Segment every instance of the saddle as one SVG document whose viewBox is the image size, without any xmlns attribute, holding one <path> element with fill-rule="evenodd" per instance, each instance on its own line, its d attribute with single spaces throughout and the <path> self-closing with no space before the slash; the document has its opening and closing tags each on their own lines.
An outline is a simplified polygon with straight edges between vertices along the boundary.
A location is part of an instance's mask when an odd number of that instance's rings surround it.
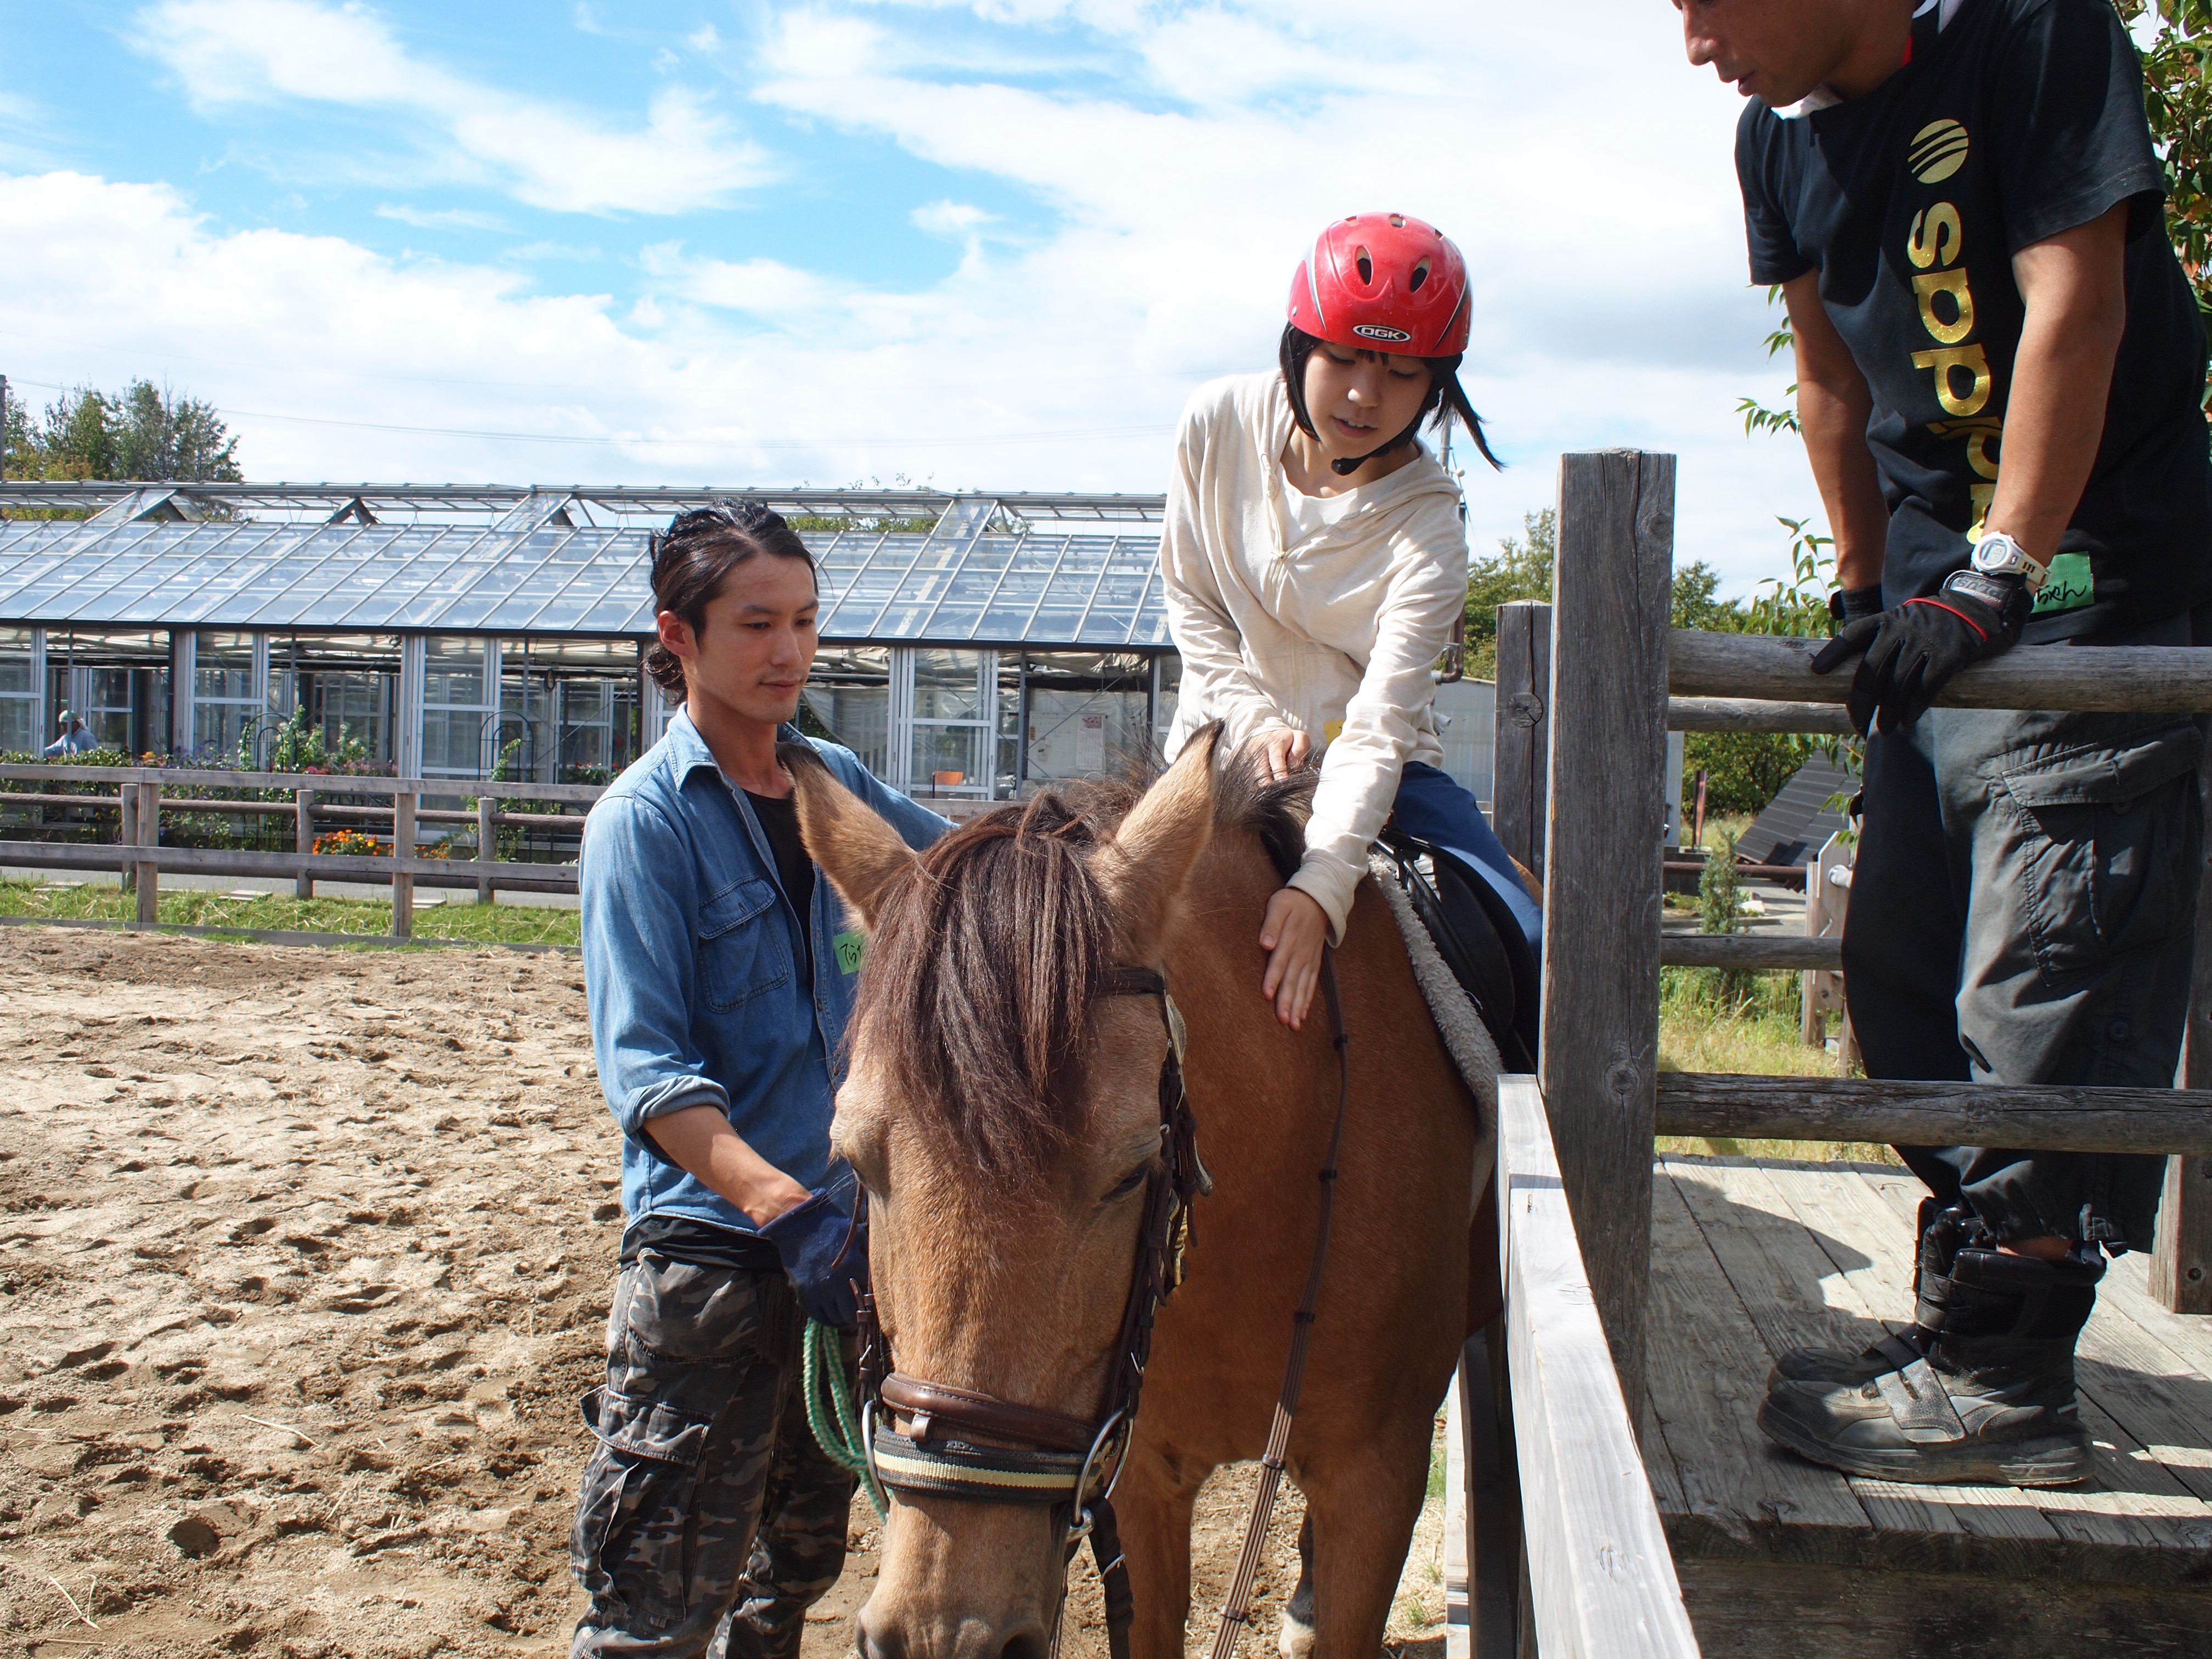
<svg viewBox="0 0 2212 1659">
<path fill-rule="evenodd" d="M 1468 997 L 1496 1046 L 1504 1071 L 1534 1073 L 1538 1046 L 1539 976 L 1536 959 L 1509 906 L 1487 880 L 1458 854 L 1393 827 L 1386 827 L 1379 840 L 1401 887 L 1451 975 Z"/>
</svg>

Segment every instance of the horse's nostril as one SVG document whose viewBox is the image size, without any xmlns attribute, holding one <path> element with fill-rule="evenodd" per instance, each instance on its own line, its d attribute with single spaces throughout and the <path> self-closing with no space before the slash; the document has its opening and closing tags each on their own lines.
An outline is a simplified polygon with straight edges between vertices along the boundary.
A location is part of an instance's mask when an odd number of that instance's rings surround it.
<svg viewBox="0 0 2212 1659">
<path fill-rule="evenodd" d="M 1000 1650 L 999 1659 L 1048 1659 L 1049 1645 L 1044 1632 L 1032 1626 L 1025 1626 L 1007 1638 Z"/>
<path fill-rule="evenodd" d="M 861 1659 L 904 1659 L 905 1648 L 895 1628 L 879 1634 L 871 1628 L 864 1613 L 855 1620 L 856 1642 Z"/>
</svg>

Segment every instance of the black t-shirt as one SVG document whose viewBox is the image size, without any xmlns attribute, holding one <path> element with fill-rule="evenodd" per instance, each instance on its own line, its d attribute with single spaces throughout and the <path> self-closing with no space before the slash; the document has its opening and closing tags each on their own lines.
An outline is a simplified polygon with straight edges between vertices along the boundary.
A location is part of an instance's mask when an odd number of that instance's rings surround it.
<svg viewBox="0 0 2212 1659">
<path fill-rule="evenodd" d="M 1917 38 L 1912 60 L 1871 94 L 1788 121 L 1754 101 L 1741 118 L 1736 148 L 1754 283 L 1779 284 L 1817 268 L 1823 302 L 1870 386 L 1874 407 L 1867 434 L 1892 514 L 1883 582 L 1887 604 L 1931 592 L 1961 567 L 1994 490 L 2003 419 L 2024 312 L 2009 261 L 2018 250 L 2129 203 L 2125 328 L 2095 466 L 2028 628 L 2031 642 L 2156 622 L 2212 597 L 2212 465 L 2202 409 L 2207 344 L 2193 296 L 2162 227 L 2163 173 L 2147 131 L 2138 59 L 2108 0 L 1965 0 L 1947 28 Z"/>
<path fill-rule="evenodd" d="M 796 812 L 795 794 L 775 799 L 746 791 L 745 795 L 769 841 L 783 890 L 800 920 L 808 984 L 812 982 L 811 935 L 808 924 L 815 878 L 814 866 L 805 848 Z"/>
</svg>

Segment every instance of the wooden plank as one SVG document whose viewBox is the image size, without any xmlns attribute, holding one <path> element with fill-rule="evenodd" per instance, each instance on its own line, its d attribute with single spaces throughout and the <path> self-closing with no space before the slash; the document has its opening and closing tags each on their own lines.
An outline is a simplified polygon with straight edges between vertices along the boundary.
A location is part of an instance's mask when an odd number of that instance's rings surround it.
<svg viewBox="0 0 2212 1659">
<path fill-rule="evenodd" d="M 495 811 L 495 802 L 489 798 L 480 798 L 477 807 L 477 858 L 479 862 L 496 858 L 496 824 L 501 815 Z M 489 875 L 479 878 L 477 892 L 478 903 L 491 903 L 495 898 L 494 885 Z"/>
<path fill-rule="evenodd" d="M 1661 1504 L 1677 1548 L 1778 1547 L 1772 1540 L 1755 1541 L 1779 1528 L 1810 1527 L 1864 1534 L 1869 1519 L 1842 1475 L 1787 1455 L 1767 1440 L 1753 1420 L 1773 1358 L 1677 1187 L 1676 1176 L 1694 1170 L 1664 1163 L 1654 1187 L 1652 1301 L 1646 1373 L 1651 1406 L 1665 1437 L 1663 1447 L 1645 1440 L 1647 1468 L 1671 1467 L 1674 1492 L 1661 1485 Z M 1832 1547 L 1847 1559 L 1852 1553 L 1846 1544 Z"/>
<path fill-rule="evenodd" d="M 2212 1158 L 2169 1158 L 2160 1201 L 2149 1271 L 2150 1291 L 2163 1308 L 2178 1314 L 2212 1314 Z M 2179 1081 L 2184 1088 L 2212 1089 L 2212 857 L 2209 857 L 2200 879 L 2191 994 Z M 2200 769 L 2200 797 L 2212 817 L 2212 756 Z"/>
<path fill-rule="evenodd" d="M 1543 872 L 1545 799 L 1549 761 L 1548 704 L 1551 693 L 1552 607 L 1547 604 L 1515 602 L 1498 607 L 1497 682 L 1494 705 L 1492 828 L 1509 854 L 1540 879 Z"/>
<path fill-rule="evenodd" d="M 1663 932 L 1660 943 L 1660 961 L 1666 966 L 1729 968 L 1750 970 L 1812 969 L 1837 973 L 1841 972 L 1841 938 L 1809 938 L 1800 934 L 1774 933 L 1705 934 Z"/>
<path fill-rule="evenodd" d="M 403 793 L 395 797 L 392 854 L 395 867 L 392 878 L 392 933 L 395 938 L 407 939 L 412 933 L 414 888 L 411 877 L 402 866 L 414 857 L 416 850 L 416 812 L 420 802 L 416 795 Z"/>
<path fill-rule="evenodd" d="M 295 852 L 301 856 L 312 855 L 314 836 L 315 792 L 308 787 L 295 791 Z M 314 878 L 304 870 L 297 874 L 295 890 L 296 898 L 307 901 L 314 896 Z"/>
<path fill-rule="evenodd" d="M 310 781 L 319 793 L 387 796 L 403 793 L 443 797 L 475 798 L 489 792 L 498 798 L 590 805 L 599 798 L 608 786 L 525 784 L 491 780 L 360 776 L 339 774 L 266 773 L 178 768 L 72 766 L 0 764 L 0 780 L 100 783 L 161 782 L 167 786 L 294 790 Z"/>
<path fill-rule="evenodd" d="M 25 867 L 117 871 L 125 862 L 151 861 L 162 870 L 271 877 L 295 877 L 304 867 L 324 879 L 384 882 L 398 871 L 416 877 L 454 878 L 447 886 L 471 883 L 487 868 L 495 873 L 500 885 L 520 888 L 526 881 L 533 890 L 575 891 L 576 866 L 495 861 L 483 867 L 473 860 L 321 854 L 160 847 L 120 850 L 111 845 L 0 842 L 0 864 Z"/>
<path fill-rule="evenodd" d="M 1650 1214 L 1653 1091 L 1656 1073 L 1664 786 L 1667 619 L 1671 581 L 1675 466 L 1673 456 L 1615 451 L 1562 457 L 1554 585 L 1550 758 L 1547 778 L 1540 1072 L 1546 1105 L 1557 1126 L 1565 1189 L 1584 1243 L 1593 1291 L 1626 1398 L 1641 1400 Z"/>
<path fill-rule="evenodd" d="M 2144 1588 L 2045 1575 L 2025 1581 L 1950 1572 L 1869 1571 L 1859 1567 L 1705 1559 L 1683 1563 L 1683 1584 L 1707 1659 L 1775 1659 L 1778 1654 L 1814 1659 L 2041 1659 L 2041 1656 L 2097 1656 L 2097 1659 L 2175 1659 L 2203 1652 L 2205 1630 L 2212 1626 L 2212 1593 L 2190 1587 Z"/>
<path fill-rule="evenodd" d="M 1689 1136 L 1871 1142 L 1924 1146 L 1962 1145 L 2091 1152 L 2212 1153 L 2212 1091 L 1953 1083 L 1670 1072 L 1658 1081 L 1656 1117 L 1659 1133 Z"/>
<path fill-rule="evenodd" d="M 1966 668 L 1948 682 L 1936 700 L 1938 706 L 1989 708 L 2197 713 L 2212 710 L 2212 648 L 2109 647 L 2089 653 L 2065 645 L 2018 647 Z M 1815 676 L 1809 663 L 1826 641 L 1676 629 L 1669 647 L 1669 689 L 1680 696 L 1840 704 L 1846 701 L 1852 677 L 1846 671 Z"/>
<path fill-rule="evenodd" d="M 133 787 L 137 800 L 133 837 L 137 845 L 146 848 L 158 847 L 159 836 L 161 784 L 141 783 Z M 134 864 L 137 923 L 149 927 L 158 921 L 159 866 L 142 859 Z"/>
<path fill-rule="evenodd" d="M 1667 721 L 1668 731 L 1835 734 L 1857 735 L 1842 706 L 1814 702 L 1779 702 L 1750 699 L 1669 696 Z"/>
<path fill-rule="evenodd" d="M 1511 1075 L 1499 1079 L 1499 1212 L 1512 1396 L 1534 1626 L 1544 1659 L 1690 1658 L 1698 1653 L 1643 1461 L 1595 1305 L 1540 1091 L 1531 1077 Z"/>
</svg>

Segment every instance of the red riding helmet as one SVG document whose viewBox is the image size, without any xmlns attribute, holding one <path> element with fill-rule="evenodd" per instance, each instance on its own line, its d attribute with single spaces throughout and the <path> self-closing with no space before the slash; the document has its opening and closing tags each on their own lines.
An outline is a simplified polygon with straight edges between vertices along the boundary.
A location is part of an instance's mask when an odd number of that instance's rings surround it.
<svg viewBox="0 0 2212 1659">
<path fill-rule="evenodd" d="M 1294 277 L 1288 306 L 1289 322 L 1309 335 L 1346 347 L 1425 357 L 1449 356 L 1466 350 L 1472 325 L 1465 264 L 1458 248 L 1436 228 L 1405 215 L 1365 212 L 1337 221 L 1322 230 Z"/>
</svg>

